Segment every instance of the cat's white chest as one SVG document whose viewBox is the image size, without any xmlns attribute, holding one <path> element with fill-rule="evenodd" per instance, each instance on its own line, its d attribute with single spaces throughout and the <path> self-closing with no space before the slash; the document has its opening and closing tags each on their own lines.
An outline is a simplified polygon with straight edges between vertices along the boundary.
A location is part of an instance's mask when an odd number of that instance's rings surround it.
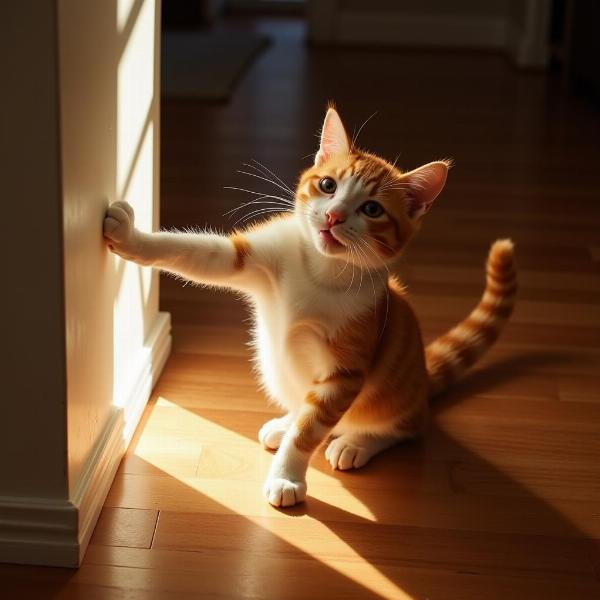
<svg viewBox="0 0 600 600">
<path fill-rule="evenodd" d="M 305 277 L 299 266 L 293 265 L 274 285 L 255 298 L 255 345 L 259 368 L 263 384 L 271 396 L 287 410 L 294 410 L 302 403 L 313 381 L 327 377 L 338 367 L 328 345 L 328 340 L 360 310 L 363 304 L 367 307 L 372 295 L 356 294 L 348 295 L 344 288 L 334 289 L 316 285 L 309 277 Z"/>
</svg>

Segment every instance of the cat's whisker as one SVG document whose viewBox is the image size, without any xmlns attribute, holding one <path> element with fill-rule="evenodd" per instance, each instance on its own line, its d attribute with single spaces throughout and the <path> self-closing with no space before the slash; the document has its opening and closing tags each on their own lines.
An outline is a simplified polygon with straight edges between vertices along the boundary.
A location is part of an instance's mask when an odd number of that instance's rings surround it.
<svg viewBox="0 0 600 600">
<path fill-rule="evenodd" d="M 247 214 L 239 218 L 233 225 L 233 227 L 240 223 L 244 223 L 250 219 L 266 214 L 275 213 L 291 212 L 289 210 L 271 207 L 263 207 Z"/>
<path fill-rule="evenodd" d="M 348 145 L 348 149 L 346 157 L 349 162 L 352 153 L 354 149 L 354 140 L 356 128 L 353 128 L 353 134 L 351 140 L 352 140 Z"/>
<path fill-rule="evenodd" d="M 406 190 L 415 188 L 420 189 L 418 188 L 422 187 L 417 184 L 412 184 L 404 182 L 403 183 L 399 182 L 393 183 L 392 181 L 391 183 L 385 184 L 379 187 L 379 191 L 398 190 Z"/>
<path fill-rule="evenodd" d="M 237 170 L 238 173 L 247 175 L 265 181 L 274 185 L 280 189 L 292 198 L 293 198 L 293 193 L 280 184 L 274 181 L 273 180 L 257 174 L 248 172 L 249 171 Z"/>
<path fill-rule="evenodd" d="M 383 189 L 379 189 L 378 191 L 382 193 L 384 192 L 399 191 L 405 191 L 410 193 L 412 190 L 417 189 L 421 189 L 417 186 L 413 186 L 409 187 L 390 187 Z"/>
<path fill-rule="evenodd" d="M 294 192 L 289 185 L 270 169 L 255 159 L 251 159 L 253 160 L 251 161 L 255 163 L 265 171 L 271 175 L 279 182 L 294 196 Z"/>
<path fill-rule="evenodd" d="M 355 259 L 357 259 L 358 255 L 357 249 L 353 247 L 353 250 Z M 352 264 L 355 266 L 357 272 L 360 271 L 360 268 L 356 261 Z M 358 276 L 357 274 L 357 278 L 358 280 Z"/>
<path fill-rule="evenodd" d="M 360 274 L 360 278 L 359 287 L 355 295 L 356 296 L 358 296 L 361 290 L 363 281 L 363 261 L 359 253 L 358 252 L 359 248 L 357 246 L 357 257 L 359 261 L 360 265 L 359 264 Z"/>
<path fill-rule="evenodd" d="M 312 225 L 313 224 L 316 228 L 317 224 L 313 220 L 314 215 L 310 209 L 306 208 L 304 208 L 300 205 L 296 205 L 293 210 L 302 215 L 308 218 Z"/>
<path fill-rule="evenodd" d="M 370 250 L 373 254 L 380 262 L 387 273 L 388 277 L 387 281 L 384 281 L 382 276 L 379 271 L 380 270 L 375 270 L 375 272 L 379 277 L 385 290 L 386 294 L 386 309 L 384 321 L 379 337 L 380 339 L 387 325 L 389 313 L 389 279 L 390 275 L 389 270 L 386 264 L 370 245 L 364 239 L 360 238 L 358 239 L 364 244 L 366 248 Z"/>
<path fill-rule="evenodd" d="M 271 198 L 280 200 L 293 206 L 294 202 L 290 199 L 279 196 L 269 194 L 265 194 L 261 192 L 254 191 L 243 188 L 231 186 L 224 186 L 223 189 L 227 189 L 236 191 L 240 191 L 254 195 L 260 196 L 264 198 Z"/>
<path fill-rule="evenodd" d="M 294 202 L 286 198 L 270 194 L 267 194 L 233 186 L 225 186 L 224 189 L 244 192 L 258 197 L 248 202 L 246 202 L 226 212 L 223 216 L 229 216 L 246 207 L 256 204 L 268 204 L 280 207 L 282 211 L 290 211 L 295 207 Z M 243 220 L 243 217 L 236 222 L 236 224 Z"/>
<path fill-rule="evenodd" d="M 374 308 L 376 311 L 377 305 L 377 296 L 375 288 L 375 284 L 371 273 L 371 269 L 368 269 L 367 272 L 370 278 L 372 286 L 373 294 L 373 302 Z M 365 262 L 368 262 L 366 253 L 361 249 L 365 258 Z"/>
<path fill-rule="evenodd" d="M 276 205 L 288 209 L 287 205 L 283 204 L 279 201 L 265 200 L 261 199 L 264 197 L 260 197 L 253 200 L 242 204 L 224 213 L 223 212 L 223 216 L 228 216 L 248 206 L 258 204 L 263 204 Z"/>
<path fill-rule="evenodd" d="M 352 287 L 354 281 L 355 273 L 355 266 L 353 260 L 351 261 L 352 267 L 352 275 L 350 283 L 348 287 L 346 288 L 345 293 L 347 293 Z M 354 250 L 350 244 L 348 247 L 352 254 L 352 258 L 354 255 Z"/>
<path fill-rule="evenodd" d="M 368 274 L 371 281 L 374 301 L 374 308 L 376 311 L 377 303 L 377 296 L 375 288 L 375 284 L 371 273 L 371 269 L 368 266 L 369 261 L 365 251 L 355 244 L 354 246 L 359 253 L 364 257 L 364 263 L 367 270 L 367 274 Z M 359 241 L 358 236 L 354 235 L 352 239 Z"/>
<path fill-rule="evenodd" d="M 381 185 L 381 187 L 388 185 L 388 184 L 393 182 L 394 172 L 397 162 L 401 154 L 397 154 L 392 164 L 391 163 L 391 167 L 386 174 L 383 181 Z"/>
<path fill-rule="evenodd" d="M 353 137 L 350 146 L 352 148 L 354 148 L 356 144 L 358 138 L 362 130 L 365 126 L 373 117 L 377 115 L 377 111 L 376 111 L 368 117 L 362 124 L 359 128 L 355 135 Z"/>
<path fill-rule="evenodd" d="M 243 218 L 240 222 L 241 224 L 245 226 L 248 222 L 250 222 L 254 223 L 260 216 L 268 214 L 268 212 L 264 212 L 266 213 L 260 213 L 255 215 L 251 215 Z M 276 212 L 280 212 L 282 211 L 278 211 Z"/>
<path fill-rule="evenodd" d="M 267 170 L 262 170 L 267 168 L 266 167 L 260 168 L 254 164 L 246 163 L 242 163 L 242 165 L 256 172 L 257 173 L 248 173 L 244 171 L 237 171 L 240 173 L 247 174 L 247 175 L 264 177 L 266 181 L 272 184 L 277 186 L 288 194 L 293 196 L 294 193 L 285 182 L 279 180 L 275 174 Z M 271 179 L 271 176 L 278 180 Z M 279 187 L 283 186 L 283 188 Z"/>
<path fill-rule="evenodd" d="M 371 273 L 371 269 L 368 266 L 368 258 L 364 250 L 359 247 L 357 247 L 363 257 L 365 266 L 366 266 L 367 272 L 371 281 L 373 294 L 373 303 L 374 309 L 376 312 L 377 304 L 377 296 L 374 281 Z"/>
<path fill-rule="evenodd" d="M 383 260 L 373 248 L 369 245 L 367 241 L 361 238 L 359 240 L 367 250 L 369 250 L 375 258 L 381 265 L 381 266 L 385 271 L 387 275 L 388 280 L 391 275 L 387 266 Z M 387 285 L 384 280 L 381 272 L 381 269 L 375 268 L 375 272 L 379 277 L 383 285 L 387 290 Z"/>
<path fill-rule="evenodd" d="M 363 236 L 373 241 L 374 242 L 387 248 L 392 252 L 396 252 L 396 249 L 395 249 L 384 242 L 365 233 L 364 232 Z"/>
<path fill-rule="evenodd" d="M 410 182 L 404 181 L 400 181 L 392 179 L 390 179 L 387 181 L 382 183 L 380 187 L 404 186 L 411 186 Z"/>
<path fill-rule="evenodd" d="M 266 206 L 262 207 L 258 207 L 257 209 L 253 210 L 240 218 L 244 219 L 252 216 L 255 214 L 270 212 L 274 212 L 278 213 L 285 212 L 292 212 L 291 210 L 284 207 L 279 206 Z"/>
<path fill-rule="evenodd" d="M 377 260 L 381 263 L 382 266 L 386 271 L 389 277 L 390 274 L 389 269 L 385 262 L 372 246 L 363 238 L 362 237 L 358 239 L 364 244 L 367 249 L 370 250 Z M 379 242 L 377 239 L 378 242 L 383 244 L 383 242 Z M 371 236 L 366 236 L 369 237 Z"/>
<path fill-rule="evenodd" d="M 353 265 L 353 250 L 351 246 L 350 245 L 347 247 L 347 251 L 349 252 L 351 260 L 350 259 L 350 264 Z M 346 288 L 345 293 L 350 289 L 351 285 L 351 284 Z M 353 273 L 352 276 L 353 278 Z"/>
<path fill-rule="evenodd" d="M 347 267 L 350 259 L 350 254 L 348 251 L 347 254 L 346 262 L 343 268 L 336 276 L 336 278 L 339 278 L 343 274 Z"/>
</svg>

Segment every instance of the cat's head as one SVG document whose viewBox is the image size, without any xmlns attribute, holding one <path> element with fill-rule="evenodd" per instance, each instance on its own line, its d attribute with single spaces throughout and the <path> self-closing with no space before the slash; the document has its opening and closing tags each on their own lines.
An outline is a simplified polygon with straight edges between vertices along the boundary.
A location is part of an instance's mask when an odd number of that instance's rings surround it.
<svg viewBox="0 0 600 600">
<path fill-rule="evenodd" d="M 419 227 L 422 219 L 444 187 L 450 162 L 445 160 L 432 162 L 406 173 L 383 159 L 354 147 L 336 110 L 332 107 L 327 111 L 323 125 L 319 148 L 313 165 L 302 174 L 296 192 L 296 211 L 302 221 L 305 234 L 319 252 L 328 257 L 335 257 L 376 268 L 395 260 Z"/>
</svg>

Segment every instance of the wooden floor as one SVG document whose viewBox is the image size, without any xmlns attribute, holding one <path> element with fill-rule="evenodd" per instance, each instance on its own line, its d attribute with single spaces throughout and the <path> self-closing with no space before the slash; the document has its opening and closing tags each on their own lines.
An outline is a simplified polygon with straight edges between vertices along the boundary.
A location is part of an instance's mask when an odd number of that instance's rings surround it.
<svg viewBox="0 0 600 600">
<path fill-rule="evenodd" d="M 248 359 L 245 308 L 236 298 L 162 279 L 162 308 L 173 316 L 174 350 L 110 493 L 84 563 L 79 572 L 13 567 L 0 568 L 1 587 L 10 597 L 112 599 L 272 598 L 277 599 L 337 598 L 500 599 L 590 599 L 600 597 L 600 115 L 582 100 L 565 97 L 542 75 L 516 72 L 499 56 L 485 54 L 306 49 L 300 23 L 259 21 L 246 25 L 274 33 L 275 42 L 249 72 L 229 105 L 163 104 L 162 223 L 167 226 L 212 224 L 226 229 L 233 225 L 222 214 L 246 199 L 244 194 L 221 189 L 226 185 L 262 190 L 261 182 L 236 173 L 242 162 L 257 158 L 291 183 L 314 149 L 326 99 L 334 97 L 343 116 L 356 127 L 377 110 L 361 134 L 362 144 L 408 168 L 447 155 L 456 159 L 446 189 L 406 258 L 403 272 L 428 341 L 465 316 L 482 291 L 483 263 L 490 241 L 510 235 L 517 243 L 521 290 L 516 313 L 500 342 L 457 389 L 435 403 L 433 423 L 425 440 L 390 450 L 356 473 L 332 472 L 320 452 L 308 472 L 309 498 L 305 504 L 283 512 L 266 505 L 259 490 L 272 457 L 256 443 L 257 429 L 275 413 L 257 390 Z"/>
</svg>

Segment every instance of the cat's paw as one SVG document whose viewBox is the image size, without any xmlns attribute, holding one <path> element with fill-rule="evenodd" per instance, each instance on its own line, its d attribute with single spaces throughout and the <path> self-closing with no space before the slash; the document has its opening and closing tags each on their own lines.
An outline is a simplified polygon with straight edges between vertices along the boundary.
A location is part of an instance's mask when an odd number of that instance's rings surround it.
<svg viewBox="0 0 600 600">
<path fill-rule="evenodd" d="M 325 451 L 326 458 L 333 469 L 344 470 L 363 467 L 370 459 L 372 455 L 371 449 L 355 444 L 342 436 L 332 440 L 327 447 Z"/>
<path fill-rule="evenodd" d="M 287 430 L 290 424 L 290 416 L 286 414 L 286 416 L 269 420 L 262 426 L 258 433 L 258 438 L 262 446 L 267 449 L 276 450 L 280 447 L 281 441 Z"/>
<path fill-rule="evenodd" d="M 128 203 L 121 201 L 117 201 L 109 206 L 106 213 L 103 224 L 103 233 L 108 242 L 109 247 L 118 252 L 119 249 L 125 249 L 133 244 L 135 236 L 134 219 L 134 213 L 133 209 Z"/>
<path fill-rule="evenodd" d="M 270 504 L 276 507 L 290 507 L 305 500 L 307 488 L 305 481 L 293 481 L 283 478 L 269 477 L 265 483 L 263 489 L 264 496 Z"/>
</svg>

